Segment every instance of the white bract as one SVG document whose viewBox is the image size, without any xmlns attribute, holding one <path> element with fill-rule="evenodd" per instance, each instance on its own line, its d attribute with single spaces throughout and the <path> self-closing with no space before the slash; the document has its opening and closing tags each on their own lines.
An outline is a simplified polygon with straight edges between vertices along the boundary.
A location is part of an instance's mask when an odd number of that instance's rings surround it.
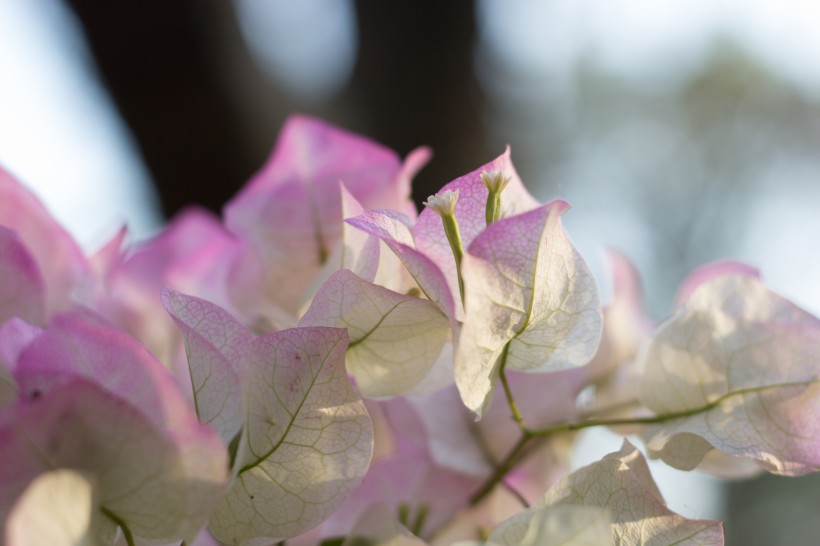
<svg viewBox="0 0 820 546">
<path fill-rule="evenodd" d="M 609 531 L 614 544 L 665 546 L 670 544 L 712 546 L 723 545 L 723 531 L 721 522 L 706 520 L 690 520 L 676 514 L 668 509 L 650 474 L 645 460 L 639 451 L 625 440 L 620 450 L 605 456 L 599 461 L 577 470 L 557 483 L 539 502 L 501 524 L 491 536 L 500 539 L 502 544 L 521 544 L 525 537 L 532 539 L 534 534 L 545 541 L 548 535 L 537 534 L 551 530 L 552 510 L 559 507 L 590 507 L 606 509 L 610 520 Z M 571 515 L 562 524 L 570 527 L 575 518 L 587 518 L 596 526 L 602 523 L 600 516 L 593 512 Z M 543 544 L 534 539 L 530 544 Z M 537 518 L 541 518 L 537 525 L 532 522 Z"/>
<path fill-rule="evenodd" d="M 214 304 L 167 290 L 164 295 L 166 306 L 183 330 L 197 392 L 197 408 L 213 422 L 224 424 L 223 438 L 232 438 L 230 448 L 234 457 L 234 483 L 211 518 L 209 528 L 215 537 L 226 544 L 237 545 L 269 544 L 273 539 L 291 537 L 309 529 L 328 517 L 363 478 L 368 467 L 373 447 L 372 424 L 360 397 L 347 378 L 344 361 L 348 340 L 346 330 L 322 327 L 295 328 L 251 338 L 249 333 L 239 334 L 241 328 L 229 314 Z M 241 392 L 241 419 L 234 418 L 235 405 L 227 403 L 219 384 L 212 385 L 211 381 L 228 382 L 237 381 L 239 386 L 221 385 Z M 231 413 L 222 419 L 222 408 Z"/>
<path fill-rule="evenodd" d="M 523 527 L 515 518 L 498 526 L 489 536 L 486 546 L 605 546 L 613 544 L 610 531 L 611 523 L 608 510 L 596 507 L 569 505 L 557 505 L 540 508 L 525 516 L 526 523 Z"/>
<path fill-rule="evenodd" d="M 585 262 L 569 241 L 561 225 L 560 216 L 569 207 L 564 201 L 555 201 L 537 209 L 493 223 L 471 243 L 462 263 L 466 289 L 465 318 L 455 358 L 455 379 L 465 405 L 480 417 L 491 400 L 501 365 L 515 370 L 546 371 L 581 366 L 589 361 L 596 352 L 601 333 L 601 311 L 596 284 Z"/>
<path fill-rule="evenodd" d="M 818 319 L 765 288 L 758 279 L 750 276 L 721 276 L 699 286 L 673 317 L 658 329 L 642 357 L 643 374 L 640 383 L 640 402 L 659 415 L 668 415 L 669 419 L 649 429 L 645 435 L 650 454 L 678 468 L 693 469 L 713 447 L 729 455 L 754 459 L 770 473 L 794 475 L 820 470 L 820 451 L 817 447 L 820 425 L 816 417 L 820 411 L 820 366 L 816 351 L 820 343 L 820 323 Z"/>
<path fill-rule="evenodd" d="M 348 372 L 355 378 L 358 389 L 364 397 L 377 398 L 401 394 L 418 385 L 436 361 L 449 336 L 448 320 L 439 307 L 428 300 L 400 294 L 368 282 L 345 269 L 334 274 L 316 295 L 310 307 L 300 321 L 300 326 L 324 326 L 347 328 L 350 341 L 346 359 Z"/>
</svg>

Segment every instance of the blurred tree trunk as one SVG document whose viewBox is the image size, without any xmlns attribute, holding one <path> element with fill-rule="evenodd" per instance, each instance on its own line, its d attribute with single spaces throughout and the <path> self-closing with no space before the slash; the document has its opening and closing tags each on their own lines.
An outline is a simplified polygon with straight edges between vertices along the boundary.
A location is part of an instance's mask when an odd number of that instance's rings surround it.
<svg viewBox="0 0 820 546">
<path fill-rule="evenodd" d="M 68 0 L 83 26 L 103 80 L 133 135 L 157 187 L 166 215 L 193 201 L 217 211 L 263 162 L 286 115 L 295 109 L 318 115 L 389 146 L 403 155 L 423 143 L 440 153 L 418 178 L 414 193 L 417 204 L 447 182 L 490 159 L 502 150 L 488 151 L 478 107 L 479 94 L 472 71 L 475 28 L 473 3 L 469 0 L 442 2 L 389 3 L 372 0 L 358 0 L 359 48 L 357 64 L 349 87 L 339 96 L 325 104 L 308 104 L 299 97 L 289 97 L 265 80 L 245 49 L 231 3 L 225 0 L 177 0 L 173 2 L 101 2 L 94 0 Z"/>
<path fill-rule="evenodd" d="M 358 95 L 371 126 L 367 134 L 404 154 L 422 144 L 430 145 L 437 154 L 432 163 L 422 172 L 414 186 L 414 197 L 418 205 L 429 195 L 454 178 L 472 170 L 502 151 L 488 151 L 483 124 L 479 113 L 480 95 L 473 73 L 473 48 L 475 40 L 475 14 L 472 0 L 400 2 L 383 2 L 376 0 L 356 0 L 360 30 L 359 58 L 353 78 L 352 91 Z"/>
<path fill-rule="evenodd" d="M 249 152 L 241 121 L 213 60 L 216 41 L 212 31 L 212 19 L 234 21 L 230 4 L 222 0 L 177 0 L 170 2 L 111 2 L 92 0 L 68 0 L 83 26 L 102 78 L 132 134 L 157 187 L 166 214 L 171 214 L 187 203 L 196 202 L 217 211 L 258 166 Z"/>
</svg>

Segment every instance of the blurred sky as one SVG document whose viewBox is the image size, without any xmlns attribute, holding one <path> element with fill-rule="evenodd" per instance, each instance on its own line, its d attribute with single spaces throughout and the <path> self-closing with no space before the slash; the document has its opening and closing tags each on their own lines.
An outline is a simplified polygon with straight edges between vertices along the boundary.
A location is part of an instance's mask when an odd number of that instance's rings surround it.
<svg viewBox="0 0 820 546">
<path fill-rule="evenodd" d="M 759 267 L 770 285 L 816 313 L 820 312 L 820 160 L 818 156 L 820 81 L 820 4 L 811 0 L 666 0 L 543 0 L 477 0 L 472 70 L 477 100 L 483 137 L 496 154 L 512 143 L 513 159 L 532 192 L 544 200 L 560 194 L 574 205 L 566 217 L 568 231 L 592 265 L 606 295 L 610 290 L 602 249 L 612 244 L 630 256 L 644 275 L 654 315 L 667 314 L 677 284 L 694 265 L 724 257 L 740 259 Z M 0 163 L 37 191 L 47 205 L 89 250 L 100 244 L 122 222 L 127 222 L 136 240 L 156 232 L 162 221 L 151 175 L 101 81 L 75 15 L 59 0 L 3 0 L 0 4 Z M 356 5 L 345 0 L 235 0 L 236 21 L 260 71 L 278 91 L 282 103 L 316 114 L 348 89 L 360 52 Z M 444 158 L 471 143 L 458 141 L 434 150 Z M 356 109 L 335 112 L 340 119 L 356 118 Z M 708 515 L 718 509 L 700 506 L 694 515 Z M 493 158 L 477 155 L 472 169 Z M 418 28 L 417 40 L 425 41 L 425 28 Z"/>
<path fill-rule="evenodd" d="M 111 233 L 126 220 L 136 236 L 143 237 L 157 229 L 161 222 L 149 183 L 148 173 L 135 153 L 127 130 L 120 121 L 105 90 L 98 80 L 81 32 L 72 15 L 61 2 L 49 0 L 12 0 L 0 2 L 0 163 L 37 192 L 55 216 L 75 234 L 87 247 L 101 244 L 105 235 Z"/>
</svg>

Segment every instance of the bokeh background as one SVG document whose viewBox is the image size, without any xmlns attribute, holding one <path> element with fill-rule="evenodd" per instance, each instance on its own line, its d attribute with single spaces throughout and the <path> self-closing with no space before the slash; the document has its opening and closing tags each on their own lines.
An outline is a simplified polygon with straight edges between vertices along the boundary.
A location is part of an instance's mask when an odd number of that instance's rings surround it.
<svg viewBox="0 0 820 546">
<path fill-rule="evenodd" d="M 125 221 L 134 241 L 148 237 L 185 204 L 196 203 L 217 211 L 265 160 L 286 117 L 296 111 L 315 115 L 381 142 L 403 155 L 420 144 L 432 146 L 436 157 L 418 176 L 413 194 L 418 203 L 447 182 L 496 157 L 509 143 L 516 168 L 534 195 L 543 201 L 560 195 L 574 205 L 565 218 L 568 231 L 597 274 L 605 300 L 611 292 L 603 248 L 617 247 L 633 260 L 642 274 L 650 311 L 657 320 L 669 313 L 677 285 L 693 267 L 719 259 L 738 259 L 759 267 L 769 285 L 817 314 L 820 308 L 820 4 L 813 0 L 506 0 L 383 2 L 376 0 L 191 0 L 128 2 L 85 0 L 0 0 L 0 163 L 35 190 L 89 251 L 100 244 Z M 728 545 L 815 544 L 820 538 L 820 478 L 812 476 L 792 480 L 769 477 L 726 485 L 696 474 L 680 476 L 655 466 L 671 506 L 688 516 L 724 518 Z M 598 458 L 618 442 L 601 434 L 584 440 L 577 464 Z"/>
</svg>

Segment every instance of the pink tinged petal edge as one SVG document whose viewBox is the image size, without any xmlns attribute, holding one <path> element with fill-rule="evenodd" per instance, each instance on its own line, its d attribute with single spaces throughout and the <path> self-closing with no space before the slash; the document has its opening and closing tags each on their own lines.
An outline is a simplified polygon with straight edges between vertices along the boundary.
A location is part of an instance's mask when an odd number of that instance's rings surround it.
<svg viewBox="0 0 820 546">
<path fill-rule="evenodd" d="M 714 278 L 724 275 L 740 275 L 749 276 L 757 279 L 761 278 L 759 270 L 752 266 L 740 262 L 732 261 L 720 261 L 701 266 L 689 274 L 679 287 L 675 300 L 675 309 L 682 307 L 697 288 L 702 284 Z"/>
<path fill-rule="evenodd" d="M 224 447 L 211 430 L 191 420 L 178 430 L 172 431 L 159 427 L 129 403 L 85 379 L 76 378 L 51 389 L 32 402 L 21 404 L 5 415 L 0 427 L 0 485 L 0 513 L 6 513 L 28 484 L 41 473 L 56 468 L 73 468 L 90 473 L 99 481 L 99 503 L 128 524 L 135 535 L 157 541 L 188 539 L 196 534 L 221 498 L 225 487 L 227 459 Z"/>
<path fill-rule="evenodd" d="M 466 290 L 466 315 L 455 357 L 456 384 L 466 405 L 480 417 L 491 400 L 501 356 L 505 355 L 507 368 L 525 371 L 547 371 L 582 366 L 593 357 L 600 341 L 602 322 L 597 286 L 586 263 L 567 238 L 559 218 L 570 206 L 564 201 L 557 200 L 532 211 L 496 222 L 474 240 L 464 257 L 462 268 Z"/>
<path fill-rule="evenodd" d="M 410 189 L 412 180 L 425 165 L 431 160 L 433 153 L 429 147 L 421 146 L 411 151 L 405 158 L 398 176 L 401 186 Z M 409 217 L 414 220 L 419 216 L 415 204 L 412 200 L 408 199 L 405 207 L 396 207 L 396 210 L 405 214 Z M 386 205 L 378 205 L 383 208 Z"/>
<path fill-rule="evenodd" d="M 527 192 L 512 164 L 509 146 L 502 155 L 472 172 L 462 176 L 445 185 L 440 191 L 450 190 L 460 192 L 455 212 L 464 247 L 468 248 L 474 239 L 486 228 L 485 213 L 488 191 L 481 177 L 482 172 L 497 171 L 512 179 L 501 195 L 501 217 L 505 218 L 531 210 L 539 206 L 538 202 Z M 440 216 L 436 211 L 424 208 L 412 230 L 417 249 L 432 260 L 443 272 L 456 302 L 460 304 L 460 299 L 454 258 L 445 234 Z"/>
<path fill-rule="evenodd" d="M 373 448 L 373 426 L 361 398 L 350 383 L 345 370 L 344 359 L 348 341 L 346 330 L 332 328 L 296 328 L 261 336 L 254 340 L 247 368 L 247 408 L 243 439 L 248 448 L 240 451 L 240 470 L 234 485 L 211 519 L 210 530 L 217 539 L 232 544 L 257 544 L 277 538 L 286 538 L 306 531 L 331 515 L 363 478 L 368 468 Z"/>
<path fill-rule="evenodd" d="M 15 232 L 0 226 L 0 322 L 16 317 L 35 324 L 44 325 L 46 318 L 46 287 L 38 265 L 21 240 Z"/>
<path fill-rule="evenodd" d="M 820 341 L 820 320 L 764 287 L 755 276 L 742 275 L 716 277 L 698 287 L 682 308 L 656 331 L 641 357 L 644 367 L 639 390 L 641 402 L 658 415 L 687 411 L 692 414 L 648 428 L 644 435 L 650 455 L 681 469 L 693 469 L 713 448 L 731 456 L 751 458 L 769 472 L 784 475 L 797 475 L 820 470 L 820 422 L 816 417 L 820 412 L 820 369 L 817 365 L 816 351 Z"/>
<path fill-rule="evenodd" d="M 82 251 L 71 236 L 54 219 L 37 198 L 12 177 L 12 175 L 0 167 L 0 224 L 16 232 L 36 261 L 44 281 L 46 293 L 45 297 L 46 311 L 48 315 L 67 309 L 70 305 L 73 298 L 84 302 L 91 296 L 87 293 L 92 275 L 90 267 Z"/>
<path fill-rule="evenodd" d="M 244 371 L 244 360 L 254 337 L 227 312 L 216 305 L 166 288 L 162 294 L 162 301 L 166 309 L 182 332 L 184 336 L 196 410 L 200 421 L 214 427 L 220 435 L 224 443 L 228 445 L 241 428 L 243 419 L 242 383 Z"/>
<path fill-rule="evenodd" d="M 409 180 L 401 176 L 402 168 L 396 153 L 371 141 L 308 117 L 294 116 L 286 122 L 273 153 L 264 167 L 226 207 L 224 213 L 227 227 L 250 244 L 263 262 L 267 298 L 290 313 L 296 313 L 302 296 L 341 236 L 342 216 L 338 183 L 342 181 L 350 192 L 367 209 L 383 207 L 405 210 L 410 196 Z"/>
<path fill-rule="evenodd" d="M 133 248 L 122 257 L 110 273 L 106 289 L 100 298 L 99 307 L 103 313 L 136 337 L 170 369 L 178 371 L 179 364 L 183 363 L 181 337 L 161 304 L 160 293 L 166 286 L 203 297 L 224 306 L 230 301 L 227 291 L 230 268 L 239 250 L 239 243 L 225 231 L 220 222 L 212 213 L 198 208 L 187 208 L 175 216 L 168 227 L 157 236 Z M 180 374 L 181 383 L 187 381 L 187 371 L 183 368 Z"/>
<path fill-rule="evenodd" d="M 128 230 L 126 226 L 122 226 L 110 239 L 93 254 L 89 260 L 91 266 L 98 281 L 102 284 L 106 283 L 123 258 L 125 243 L 128 234 Z"/>
<path fill-rule="evenodd" d="M 148 291 L 156 295 L 150 300 L 160 308 L 158 293 L 166 286 L 188 293 L 193 293 L 223 306 L 229 302 L 225 287 L 231 265 L 240 243 L 224 229 L 219 219 L 209 211 L 196 207 L 189 207 L 175 215 L 168 227 L 157 236 L 131 249 L 114 272 L 115 281 L 141 289 L 141 294 L 147 296 Z"/>
<path fill-rule="evenodd" d="M 30 331 L 23 334 L 35 337 L 20 353 L 14 372 L 24 399 L 35 398 L 75 378 L 83 378 L 92 381 L 113 395 L 124 400 L 140 411 L 156 427 L 182 439 L 203 434 L 217 438 L 210 428 L 200 425 L 170 372 L 164 367 L 134 339 L 90 311 L 78 310 L 55 316 L 49 327 L 41 333 Z"/>
<path fill-rule="evenodd" d="M 530 508 L 506 522 L 507 530 L 504 537 L 523 536 L 527 529 L 527 524 L 537 510 L 559 506 L 581 506 L 605 508 L 609 511 L 612 522 L 610 529 L 613 541 L 618 544 L 695 544 L 719 546 L 724 544 L 722 523 L 718 521 L 686 519 L 668 509 L 650 474 L 646 461 L 640 452 L 625 439 L 620 450 L 605 456 L 601 460 L 579 469 L 560 481 Z"/>
<path fill-rule="evenodd" d="M 397 194 L 402 201 L 408 200 L 410 195 L 409 176 L 420 167 L 424 158 L 412 153 L 403 169 L 397 153 L 365 137 L 357 135 L 309 116 L 293 115 L 285 122 L 273 151 L 263 168 L 252 178 L 234 199 L 229 207 L 257 197 L 294 181 L 306 182 L 310 179 L 335 186 L 341 179 L 363 204 L 379 198 L 372 191 L 386 191 Z M 396 177 L 400 172 L 405 179 L 396 184 Z M 362 199 L 359 193 L 366 193 L 366 199 Z"/>
<path fill-rule="evenodd" d="M 459 323 L 463 313 L 460 307 L 455 306 L 453 294 L 442 272 L 433 261 L 415 248 L 410 228 L 410 219 L 397 212 L 385 210 L 369 211 L 348 221 L 353 226 L 382 240 L 395 254 L 404 265 L 428 299 L 440 305 L 450 322 L 454 340 L 458 339 Z"/>
<path fill-rule="evenodd" d="M 156 429 L 161 431 L 184 452 L 191 451 L 192 455 L 181 458 L 179 469 L 194 476 L 207 471 L 207 479 L 203 478 L 203 484 L 226 481 L 227 457 L 224 444 L 212 429 L 200 424 L 171 374 L 132 338 L 88 311 L 76 311 L 56 316 L 48 329 L 24 349 L 20 355 L 15 373 L 22 399 L 31 399 L 46 396 L 49 391 L 77 378 L 93 381 L 112 395 L 126 402 L 148 420 Z"/>
<path fill-rule="evenodd" d="M 402 394 L 419 384 L 437 360 L 449 336 L 449 323 L 440 308 L 428 300 L 400 294 L 368 282 L 345 269 L 337 272 L 325 283 L 300 321 L 299 326 L 321 326 L 347 328 L 350 342 L 346 358 L 348 372 L 355 378 L 358 390 L 367 398 L 379 398 Z"/>
</svg>

